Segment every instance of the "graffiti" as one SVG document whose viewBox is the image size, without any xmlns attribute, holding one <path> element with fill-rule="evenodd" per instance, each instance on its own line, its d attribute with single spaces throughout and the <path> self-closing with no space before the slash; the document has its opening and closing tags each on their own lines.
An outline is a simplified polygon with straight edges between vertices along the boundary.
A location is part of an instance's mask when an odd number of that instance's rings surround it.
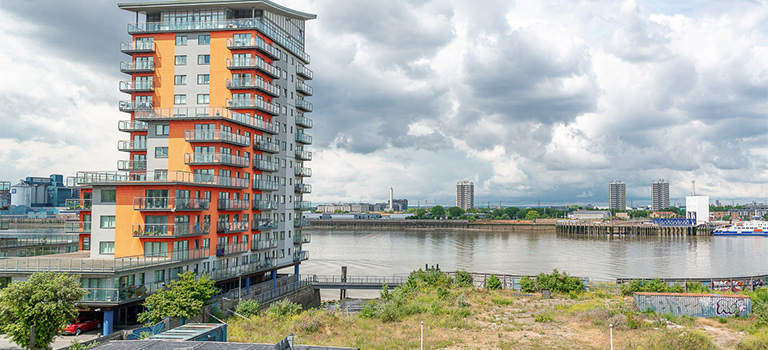
<svg viewBox="0 0 768 350">
<path fill-rule="evenodd" d="M 712 284 L 712 289 L 718 291 L 730 291 L 731 289 L 731 281 L 729 280 L 719 280 L 717 281 L 713 281 Z"/>
<path fill-rule="evenodd" d="M 744 299 L 728 298 L 724 298 L 717 300 L 716 305 L 716 314 L 719 316 L 725 315 L 730 316 L 738 316 L 742 314 L 745 310 Z"/>
</svg>

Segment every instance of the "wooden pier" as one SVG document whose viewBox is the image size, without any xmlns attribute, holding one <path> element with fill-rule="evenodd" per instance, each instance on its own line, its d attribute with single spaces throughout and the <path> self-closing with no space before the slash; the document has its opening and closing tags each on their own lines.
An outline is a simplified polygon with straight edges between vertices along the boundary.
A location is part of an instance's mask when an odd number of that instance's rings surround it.
<svg viewBox="0 0 768 350">
<path fill-rule="evenodd" d="M 695 226 L 659 226 L 645 223 L 633 222 L 556 222 L 556 231 L 559 233 L 597 235 L 609 235 L 613 234 L 628 235 L 655 235 L 678 236 L 711 235 L 711 232 L 707 229 L 701 229 Z"/>
</svg>

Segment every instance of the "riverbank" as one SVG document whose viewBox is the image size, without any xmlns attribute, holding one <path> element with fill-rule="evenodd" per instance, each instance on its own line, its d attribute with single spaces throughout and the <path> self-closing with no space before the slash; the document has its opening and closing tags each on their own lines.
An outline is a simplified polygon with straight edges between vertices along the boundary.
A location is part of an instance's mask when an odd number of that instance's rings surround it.
<svg viewBox="0 0 768 350">
<path fill-rule="evenodd" d="M 535 222 L 523 220 L 483 220 L 479 221 L 457 220 L 400 220 L 378 219 L 312 219 L 309 226 L 304 227 L 305 230 L 361 230 L 359 229 L 384 231 L 395 230 L 433 230 L 437 229 L 444 230 L 479 231 L 518 232 L 556 232 L 556 219 L 540 219 Z"/>
</svg>

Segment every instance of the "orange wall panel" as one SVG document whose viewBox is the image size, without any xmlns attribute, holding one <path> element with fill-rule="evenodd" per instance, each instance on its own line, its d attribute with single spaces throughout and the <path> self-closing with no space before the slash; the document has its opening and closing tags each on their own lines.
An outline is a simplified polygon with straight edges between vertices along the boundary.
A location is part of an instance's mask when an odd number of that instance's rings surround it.
<svg viewBox="0 0 768 350">
<path fill-rule="evenodd" d="M 166 33 L 164 34 L 158 34 L 154 35 L 154 41 L 156 45 L 155 60 L 155 66 L 156 66 L 154 79 L 155 93 L 156 99 L 153 101 L 156 107 L 165 108 L 169 108 L 173 107 L 174 97 L 174 75 L 175 69 L 174 65 L 175 61 L 175 33 Z"/>
</svg>

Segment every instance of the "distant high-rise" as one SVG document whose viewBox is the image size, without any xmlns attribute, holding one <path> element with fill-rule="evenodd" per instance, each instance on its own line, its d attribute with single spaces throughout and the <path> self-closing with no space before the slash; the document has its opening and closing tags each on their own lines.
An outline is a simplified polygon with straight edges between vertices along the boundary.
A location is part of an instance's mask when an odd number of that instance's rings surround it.
<svg viewBox="0 0 768 350">
<path fill-rule="evenodd" d="M 456 206 L 466 210 L 474 207 L 474 186 L 472 182 L 468 181 L 463 181 L 456 184 Z"/>
<path fill-rule="evenodd" d="M 626 183 L 616 180 L 609 184 L 609 209 L 626 210 Z"/>
<path fill-rule="evenodd" d="M 663 179 L 659 179 L 652 182 L 652 186 L 651 190 L 652 194 L 652 207 L 651 205 L 653 211 L 658 211 L 665 208 L 669 208 L 669 182 Z"/>
</svg>

